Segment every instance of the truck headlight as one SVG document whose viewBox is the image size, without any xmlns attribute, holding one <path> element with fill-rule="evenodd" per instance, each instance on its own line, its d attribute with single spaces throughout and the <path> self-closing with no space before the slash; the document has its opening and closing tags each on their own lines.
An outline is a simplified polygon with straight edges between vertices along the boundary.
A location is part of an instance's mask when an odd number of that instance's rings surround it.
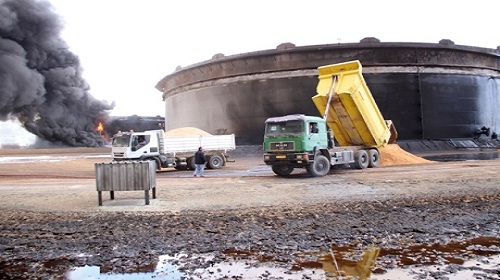
<svg viewBox="0 0 500 280">
<path fill-rule="evenodd" d="M 299 154 L 295 156 L 295 159 L 298 160 L 307 160 L 308 158 L 308 154 Z"/>
<path fill-rule="evenodd" d="M 267 160 L 265 161 L 270 160 L 270 156 L 268 155 L 264 155 L 264 160 Z"/>
</svg>

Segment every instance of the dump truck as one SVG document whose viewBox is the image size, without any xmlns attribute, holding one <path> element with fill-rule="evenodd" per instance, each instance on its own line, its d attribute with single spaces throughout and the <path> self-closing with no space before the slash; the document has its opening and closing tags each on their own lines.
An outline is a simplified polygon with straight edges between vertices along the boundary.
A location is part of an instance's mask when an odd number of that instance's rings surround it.
<svg viewBox="0 0 500 280">
<path fill-rule="evenodd" d="M 155 162 L 157 170 L 170 167 L 180 170 L 195 169 L 194 153 L 202 146 L 207 160 L 207 168 L 212 169 L 219 169 L 226 165 L 228 157 L 227 152 L 235 149 L 235 138 L 234 134 L 228 135 L 209 135 L 177 136 L 166 136 L 163 130 L 151 130 L 142 132 L 120 132 L 114 135 L 112 139 L 112 155 L 113 161 L 141 161 L 150 160 Z"/>
<path fill-rule="evenodd" d="M 263 159 L 266 164 L 271 166 L 274 173 L 279 176 L 289 176 L 295 168 L 305 168 L 310 175 L 314 177 L 325 176 L 333 166 L 346 166 L 361 169 L 378 166 L 380 159 L 379 148 L 396 141 L 397 133 L 392 121 L 384 119 L 362 75 L 362 66 L 359 60 L 318 67 L 318 77 L 319 81 L 316 90 L 317 94 L 311 99 L 322 116 L 308 116 L 300 114 L 268 118 L 265 122 L 265 127 L 263 148 L 264 152 Z"/>
</svg>

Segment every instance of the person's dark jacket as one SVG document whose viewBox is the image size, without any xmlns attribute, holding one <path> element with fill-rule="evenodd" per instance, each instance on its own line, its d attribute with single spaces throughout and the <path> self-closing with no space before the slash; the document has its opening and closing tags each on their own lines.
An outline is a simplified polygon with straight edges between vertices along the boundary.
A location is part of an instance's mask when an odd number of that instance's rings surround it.
<svg viewBox="0 0 500 280">
<path fill-rule="evenodd" d="M 206 161 L 205 156 L 203 152 L 204 151 L 197 151 L 195 154 L 195 164 L 204 164 Z"/>
</svg>

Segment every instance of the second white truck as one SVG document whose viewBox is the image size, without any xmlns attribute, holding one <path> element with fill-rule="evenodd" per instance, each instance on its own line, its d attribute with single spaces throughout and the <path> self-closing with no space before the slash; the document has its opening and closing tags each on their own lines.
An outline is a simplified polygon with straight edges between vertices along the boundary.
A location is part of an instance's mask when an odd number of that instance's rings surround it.
<svg viewBox="0 0 500 280">
<path fill-rule="evenodd" d="M 150 160 L 156 162 L 156 169 L 172 167 L 181 170 L 194 169 L 194 154 L 200 146 L 203 147 L 207 161 L 207 168 L 214 169 L 219 169 L 225 166 L 228 157 L 227 152 L 235 149 L 235 138 L 234 134 L 228 135 L 206 135 L 184 136 L 165 136 L 163 130 L 152 130 L 141 132 L 121 132 L 114 135 L 112 142 L 112 156 L 114 161 L 139 161 Z"/>
</svg>

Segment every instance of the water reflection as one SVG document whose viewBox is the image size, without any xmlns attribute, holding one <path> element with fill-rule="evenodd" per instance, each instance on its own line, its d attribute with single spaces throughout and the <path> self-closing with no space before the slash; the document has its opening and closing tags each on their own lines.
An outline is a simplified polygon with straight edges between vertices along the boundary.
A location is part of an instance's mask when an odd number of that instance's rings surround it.
<svg viewBox="0 0 500 280">
<path fill-rule="evenodd" d="M 429 160 L 443 162 L 459 161 L 480 160 L 491 160 L 500 158 L 500 153 L 498 152 L 483 152 L 479 153 L 470 153 L 448 154 L 430 155 L 422 156 L 422 157 Z"/>
<path fill-rule="evenodd" d="M 328 253 L 299 253 L 295 255 L 301 259 L 295 266 L 295 269 L 303 269 L 309 267 L 317 267 L 322 268 L 325 272 L 325 279 L 356 279 L 365 280 L 369 279 L 376 260 L 380 252 L 380 248 L 371 245 L 363 250 L 357 250 L 352 247 L 346 246 L 339 247 L 334 245 Z"/>
<path fill-rule="evenodd" d="M 73 269 L 67 273 L 66 278 L 70 280 L 129 280 L 136 279 L 140 280 L 145 279 L 173 280 L 190 279 L 198 279 L 202 280 L 213 279 L 270 279 L 297 279 L 304 279 L 304 275 L 310 279 L 324 279 L 325 276 L 323 271 L 315 269 L 304 269 L 299 272 L 292 272 L 285 267 L 277 267 L 271 263 L 264 264 L 256 260 L 251 260 L 215 263 L 205 268 L 198 268 L 188 272 L 181 272 L 179 266 L 171 264 L 183 259 L 183 262 L 189 261 L 183 257 L 179 257 L 161 256 L 157 266 L 152 272 L 130 273 L 102 273 L 100 267 L 92 266 L 78 267 Z M 212 261 L 212 255 L 201 256 L 207 262 Z M 200 256 L 194 256 L 198 259 Z"/>
<path fill-rule="evenodd" d="M 131 280 L 152 279 L 173 280 L 182 279 L 183 273 L 178 270 L 178 266 L 172 264 L 171 261 L 175 258 L 168 256 L 160 256 L 157 264 L 146 272 L 128 273 L 102 273 L 101 268 L 97 266 L 93 266 L 77 267 L 68 272 L 66 276 L 68 280 L 89 280 L 93 279 L 108 280 L 116 280 L 121 279 L 126 280 L 130 279 Z"/>
<path fill-rule="evenodd" d="M 81 267 L 71 270 L 67 275 L 67 279 L 103 279 L 107 280 L 124 279 L 149 279 L 153 278 L 166 280 L 181 279 L 328 279 L 390 279 L 401 278 L 408 279 L 416 276 L 425 278 L 430 275 L 454 279 L 466 279 L 468 275 L 498 276 L 498 268 L 500 264 L 500 237 L 479 237 L 470 240 L 451 242 L 444 244 L 423 244 L 386 248 L 380 248 L 372 245 L 362 248 L 355 246 L 332 246 L 328 251 L 318 252 L 304 252 L 294 254 L 296 261 L 292 263 L 284 262 L 273 256 L 263 257 L 256 252 L 236 250 L 228 250 L 223 253 L 233 261 L 216 262 L 213 256 L 193 256 L 192 259 L 185 256 L 160 256 L 158 263 L 150 272 L 118 274 L 101 273 L 100 267 Z M 180 266 L 191 263 L 195 258 L 199 264 L 200 257 L 203 263 L 211 263 L 203 268 L 197 268 L 180 270 Z"/>
<path fill-rule="evenodd" d="M 321 268 L 325 271 L 327 279 L 373 279 L 373 274 L 384 275 L 383 279 L 389 279 L 386 274 L 392 275 L 396 274 L 408 276 L 411 271 L 405 268 L 418 266 L 427 267 L 431 272 L 432 268 L 444 270 L 449 265 L 457 265 L 462 267 L 472 259 L 480 257 L 489 257 L 484 262 L 483 267 L 476 265 L 474 269 L 478 270 L 482 269 L 487 270 L 490 263 L 500 263 L 500 237 L 480 237 L 472 239 L 458 242 L 450 242 L 446 244 L 423 244 L 390 248 L 379 248 L 372 245 L 364 249 L 348 246 L 332 246 L 329 253 L 300 253 L 295 255 L 301 259 L 296 265 L 298 269 L 310 267 Z M 460 276 L 466 273 L 461 271 Z"/>
</svg>

